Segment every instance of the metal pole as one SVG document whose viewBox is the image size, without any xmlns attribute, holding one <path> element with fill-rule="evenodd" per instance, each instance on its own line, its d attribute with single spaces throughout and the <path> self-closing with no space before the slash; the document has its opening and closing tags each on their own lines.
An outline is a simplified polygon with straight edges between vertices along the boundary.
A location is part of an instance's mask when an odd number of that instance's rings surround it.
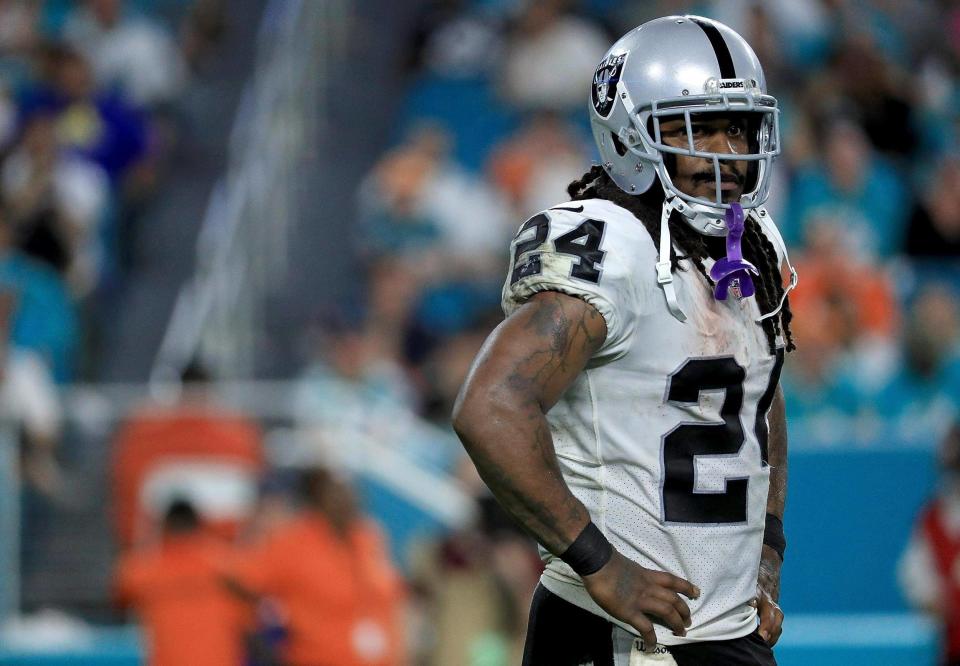
<svg viewBox="0 0 960 666">
<path fill-rule="evenodd" d="M 21 536 L 20 513 L 20 484 L 18 458 L 18 442 L 9 423 L 2 423 L 0 427 L 0 625 L 19 614 L 20 592 L 20 540 Z"/>
</svg>

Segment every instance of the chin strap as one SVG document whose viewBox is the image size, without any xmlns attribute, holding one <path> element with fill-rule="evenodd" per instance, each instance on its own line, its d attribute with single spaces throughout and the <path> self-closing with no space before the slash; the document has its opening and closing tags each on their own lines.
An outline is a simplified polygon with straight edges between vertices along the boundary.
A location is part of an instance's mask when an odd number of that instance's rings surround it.
<svg viewBox="0 0 960 666">
<path fill-rule="evenodd" d="M 763 315 L 755 320 L 758 324 L 766 319 L 777 315 L 782 309 L 788 294 L 798 285 L 798 273 L 791 263 L 788 254 L 784 241 L 779 231 L 775 225 L 771 220 L 765 209 L 753 209 L 750 213 L 761 227 L 768 235 L 783 255 L 783 259 L 786 263 L 790 274 L 790 283 L 785 289 L 778 305 L 773 311 Z"/>
<path fill-rule="evenodd" d="M 686 322 L 686 317 L 679 305 L 673 281 L 671 266 L 671 238 L 669 228 L 669 220 L 675 205 L 675 199 L 671 198 L 664 201 L 662 209 L 659 248 L 659 259 L 656 265 L 657 281 L 664 293 L 669 311 L 679 322 Z"/>
<path fill-rule="evenodd" d="M 663 290 L 669 311 L 679 322 L 685 322 L 687 318 L 679 306 L 671 268 L 671 238 L 669 228 L 669 219 L 676 206 L 675 197 L 665 200 L 662 209 L 660 229 L 659 259 L 656 264 L 657 282 Z M 786 247 L 781 234 L 764 209 L 751 209 L 750 213 L 780 251 L 790 273 L 790 282 L 785 289 L 777 307 L 771 312 L 762 315 L 754 321 L 759 323 L 780 313 L 788 295 L 798 284 L 798 273 L 790 261 Z M 756 270 L 752 265 L 747 264 L 751 269 Z"/>
</svg>

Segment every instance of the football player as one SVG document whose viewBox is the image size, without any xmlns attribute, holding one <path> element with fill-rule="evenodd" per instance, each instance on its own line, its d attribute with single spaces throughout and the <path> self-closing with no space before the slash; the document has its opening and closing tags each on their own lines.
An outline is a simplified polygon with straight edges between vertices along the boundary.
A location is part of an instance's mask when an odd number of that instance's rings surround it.
<svg viewBox="0 0 960 666">
<path fill-rule="evenodd" d="M 763 207 L 779 145 L 777 101 L 767 93 L 762 68 L 750 46 L 728 26 L 697 16 L 670 16 L 642 24 L 615 43 L 595 71 L 588 110 L 602 162 L 569 187 L 571 199 L 527 220 L 511 245 L 511 265 L 502 294 L 506 320 L 490 335 L 473 365 L 454 409 L 454 426 L 481 475 L 501 503 L 539 542 L 546 567 L 532 604 L 524 660 L 526 665 L 775 664 L 772 649 L 780 634 L 782 614 L 776 603 L 785 542 L 782 523 L 786 485 L 786 441 L 783 400 L 778 382 L 785 351 L 792 349 L 788 292 L 797 282 L 778 231 Z M 789 267 L 791 282 L 784 288 L 780 263 Z"/>
</svg>

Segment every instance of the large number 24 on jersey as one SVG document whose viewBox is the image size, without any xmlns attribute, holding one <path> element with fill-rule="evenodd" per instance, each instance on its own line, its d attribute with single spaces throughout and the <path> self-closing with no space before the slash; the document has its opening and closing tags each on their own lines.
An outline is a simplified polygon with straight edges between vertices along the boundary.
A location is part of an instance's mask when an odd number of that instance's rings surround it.
<svg viewBox="0 0 960 666">
<path fill-rule="evenodd" d="M 504 289 L 504 309 L 508 314 L 537 291 L 555 290 L 582 298 L 597 308 L 607 321 L 607 339 L 583 375 L 550 414 L 558 455 L 605 465 L 622 461 L 626 477 L 645 487 L 634 492 L 640 503 L 644 497 L 657 497 L 659 507 L 643 507 L 664 525 L 707 525 L 742 524 L 762 518 L 767 476 L 767 414 L 773 398 L 783 358 L 782 351 L 771 357 L 760 327 L 753 322 L 756 305 L 751 301 L 716 302 L 704 277 L 692 266 L 674 273 L 683 309 L 696 314 L 685 324 L 676 321 L 667 310 L 655 277 L 656 250 L 648 232 L 632 214 L 607 201 L 571 202 L 531 217 L 520 229 L 511 247 L 511 266 Z"/>
</svg>

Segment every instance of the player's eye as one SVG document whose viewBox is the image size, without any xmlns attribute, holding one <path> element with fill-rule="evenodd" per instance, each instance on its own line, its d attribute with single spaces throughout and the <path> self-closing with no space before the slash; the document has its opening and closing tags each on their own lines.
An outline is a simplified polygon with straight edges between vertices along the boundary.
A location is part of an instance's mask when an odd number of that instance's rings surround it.
<svg viewBox="0 0 960 666">
<path fill-rule="evenodd" d="M 738 138 L 745 134 L 746 130 L 744 123 L 740 122 L 734 122 L 729 125 L 727 132 L 728 136 Z"/>
</svg>

